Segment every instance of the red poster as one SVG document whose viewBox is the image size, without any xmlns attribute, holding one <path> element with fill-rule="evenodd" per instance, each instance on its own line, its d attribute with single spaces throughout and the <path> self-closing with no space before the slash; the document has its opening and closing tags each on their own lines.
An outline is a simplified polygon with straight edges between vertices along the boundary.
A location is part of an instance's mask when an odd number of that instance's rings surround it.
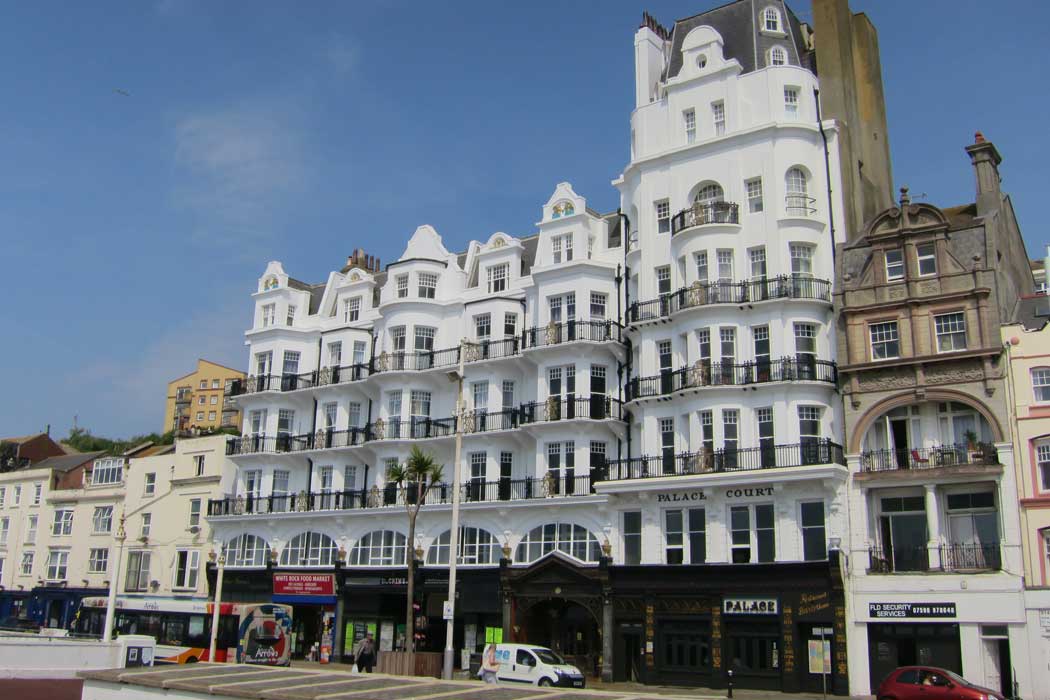
<svg viewBox="0 0 1050 700">
<path fill-rule="evenodd" d="M 273 593 L 277 595 L 334 596 L 335 592 L 334 574 L 298 573 L 273 573 Z"/>
</svg>

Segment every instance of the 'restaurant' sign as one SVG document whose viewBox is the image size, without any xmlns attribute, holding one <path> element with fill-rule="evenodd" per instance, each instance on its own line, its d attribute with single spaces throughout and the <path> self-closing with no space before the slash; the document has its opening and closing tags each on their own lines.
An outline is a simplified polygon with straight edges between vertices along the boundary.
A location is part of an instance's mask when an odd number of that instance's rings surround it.
<svg viewBox="0 0 1050 700">
<path fill-rule="evenodd" d="M 723 613 L 728 614 L 761 615 L 773 615 L 778 614 L 778 599 L 772 598 L 728 597 L 724 599 L 723 608 Z"/>
<path fill-rule="evenodd" d="M 278 595 L 323 596 L 335 596 L 334 574 L 304 573 L 273 573 L 273 594 Z"/>
<path fill-rule="evenodd" d="M 920 603 L 902 603 L 874 602 L 869 604 L 869 617 L 880 619 L 905 618 L 956 618 L 956 604 L 952 602 Z"/>
</svg>

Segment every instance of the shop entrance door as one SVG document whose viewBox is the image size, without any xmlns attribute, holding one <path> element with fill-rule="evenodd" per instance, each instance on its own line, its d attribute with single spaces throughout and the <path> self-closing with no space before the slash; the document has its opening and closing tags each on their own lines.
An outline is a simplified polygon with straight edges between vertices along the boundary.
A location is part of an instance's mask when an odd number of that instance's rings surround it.
<svg viewBox="0 0 1050 700">
<path fill-rule="evenodd" d="M 1010 651 L 1006 625 L 982 625 L 981 630 L 984 673 L 984 686 L 1002 692 L 1005 697 L 1013 697 Z"/>
<path fill-rule="evenodd" d="M 780 630 L 778 624 L 748 623 L 735 621 L 727 626 L 727 653 L 728 667 L 734 671 L 734 683 L 738 683 L 740 687 L 759 689 L 780 689 Z"/>
<path fill-rule="evenodd" d="M 322 613 L 322 607 L 313 605 L 293 605 L 293 618 L 294 645 L 292 652 L 294 658 L 303 659 L 310 659 L 316 643 L 318 651 L 320 647 L 322 629 L 321 625 Z"/>
<path fill-rule="evenodd" d="M 575 665 L 587 675 L 595 675 L 597 670 L 597 660 L 601 650 L 601 641 L 597 621 L 586 608 L 578 603 L 557 597 L 531 607 L 528 612 L 524 627 L 527 636 L 521 641 L 551 648 L 565 658 L 568 663 Z"/>
<path fill-rule="evenodd" d="M 641 682 L 641 667 L 643 662 L 642 627 L 640 623 L 622 623 L 620 627 L 619 642 L 615 651 L 614 680 L 618 682 Z"/>
</svg>

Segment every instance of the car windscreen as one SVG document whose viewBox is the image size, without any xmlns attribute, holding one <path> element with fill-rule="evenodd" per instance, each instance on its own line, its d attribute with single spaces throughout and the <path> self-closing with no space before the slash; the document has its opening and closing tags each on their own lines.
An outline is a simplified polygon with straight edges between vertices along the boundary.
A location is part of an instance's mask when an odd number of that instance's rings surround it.
<svg viewBox="0 0 1050 700">
<path fill-rule="evenodd" d="M 969 686 L 973 684 L 971 684 L 960 676 L 953 672 L 947 669 L 943 669 L 944 674 L 953 682 L 958 685 Z"/>
<path fill-rule="evenodd" d="M 547 664 L 558 665 L 562 665 L 566 663 L 558 654 L 549 649 L 537 648 L 533 648 L 529 650 L 538 657 L 543 662 Z"/>
</svg>

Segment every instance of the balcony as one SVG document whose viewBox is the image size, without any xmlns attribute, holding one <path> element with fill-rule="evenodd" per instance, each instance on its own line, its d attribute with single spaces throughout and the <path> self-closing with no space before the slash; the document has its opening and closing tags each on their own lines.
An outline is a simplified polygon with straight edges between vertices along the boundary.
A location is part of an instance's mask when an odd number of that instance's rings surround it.
<svg viewBox="0 0 1050 700">
<path fill-rule="evenodd" d="M 623 405 L 618 399 L 603 395 L 584 396 L 552 397 L 542 402 L 530 402 L 521 406 L 521 417 L 520 421 L 521 425 L 570 420 L 623 420 Z"/>
<path fill-rule="evenodd" d="M 785 212 L 788 217 L 801 217 L 808 218 L 814 216 L 817 211 L 815 207 L 816 199 L 803 193 L 790 193 L 785 196 Z"/>
<path fill-rule="evenodd" d="M 711 224 L 739 224 L 739 206 L 735 203 L 718 201 L 709 203 L 698 203 L 677 213 L 671 220 L 671 231 L 673 235 L 690 228 Z"/>
<path fill-rule="evenodd" d="M 628 323 L 636 323 L 666 318 L 682 310 L 722 304 L 749 304 L 780 299 L 812 300 L 831 303 L 831 281 L 809 277 L 783 275 L 776 277 L 734 282 L 728 281 L 698 282 L 656 299 L 634 302 L 628 308 Z"/>
<path fill-rule="evenodd" d="M 622 341 L 621 326 L 612 320 L 596 320 L 586 321 L 572 320 L 560 323 L 551 323 L 543 327 L 533 327 L 524 331 L 524 348 L 529 349 L 553 346 L 574 342 L 614 342 L 618 343 Z"/>
<path fill-rule="evenodd" d="M 277 513 L 339 511 L 405 506 L 406 498 L 413 498 L 416 490 L 389 485 L 383 488 L 374 485 L 371 489 L 352 490 L 337 492 L 319 492 L 262 496 L 241 496 L 208 500 L 208 517 L 216 517 L 271 514 Z M 569 476 L 548 472 L 547 476 L 518 479 L 501 479 L 497 481 L 468 481 L 460 486 L 460 499 L 464 503 L 499 502 L 587 496 L 594 494 L 590 475 Z M 424 505 L 443 505 L 453 503 L 452 484 L 442 483 L 433 487 L 428 493 Z"/>
<path fill-rule="evenodd" d="M 605 474 L 595 477 L 595 481 L 616 481 L 674 476 L 688 476 L 717 473 L 752 471 L 776 468 L 831 464 L 845 465 L 844 453 L 841 446 L 826 439 L 818 439 L 798 444 L 761 446 L 749 448 L 707 449 L 692 453 L 667 454 L 608 461 Z"/>
<path fill-rule="evenodd" d="M 665 372 L 660 375 L 630 378 L 626 387 L 626 400 L 631 401 L 643 398 L 665 396 L 680 391 L 707 387 L 744 386 L 767 383 L 795 381 L 812 381 L 834 384 L 838 381 L 836 363 L 807 357 L 802 358 L 790 357 L 764 362 L 734 363 L 713 363 L 703 360 L 697 362 L 691 367 Z"/>
<path fill-rule="evenodd" d="M 191 402 L 192 396 L 192 390 L 188 387 L 181 387 L 177 389 L 175 401 L 176 405 L 187 405 Z"/>
<path fill-rule="evenodd" d="M 940 566 L 931 565 L 929 548 L 923 545 L 904 547 L 869 547 L 869 574 L 922 573 L 968 573 L 986 571 L 999 571 L 1002 567 L 1001 549 L 999 543 L 991 544 L 950 544 L 938 546 L 937 550 Z"/>
<path fill-rule="evenodd" d="M 234 400 L 232 396 L 226 396 L 223 401 L 222 412 L 224 414 L 231 414 L 240 411 Z"/>
<path fill-rule="evenodd" d="M 976 443 L 972 445 L 963 444 L 945 445 L 924 448 L 908 449 L 886 449 L 863 452 L 861 456 L 861 471 L 867 473 L 930 469 L 971 465 L 990 466 L 999 464 L 998 453 L 993 443 Z"/>
</svg>

